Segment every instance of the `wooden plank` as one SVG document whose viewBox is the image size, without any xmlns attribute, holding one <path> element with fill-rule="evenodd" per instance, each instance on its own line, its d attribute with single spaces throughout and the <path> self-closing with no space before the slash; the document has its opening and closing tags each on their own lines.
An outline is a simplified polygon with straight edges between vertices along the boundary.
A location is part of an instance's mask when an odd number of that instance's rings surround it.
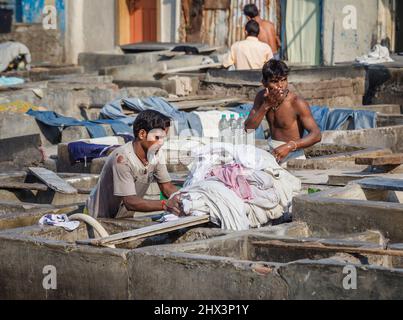
<svg viewBox="0 0 403 320">
<path fill-rule="evenodd" d="M 336 246 L 327 245 L 320 243 L 294 243 L 284 242 L 276 240 L 268 241 L 256 241 L 252 242 L 252 245 L 264 247 L 270 247 L 283 248 L 287 250 L 292 249 L 307 249 L 323 251 L 329 252 L 330 251 L 340 252 L 354 254 L 380 255 L 388 256 L 392 256 L 403 257 L 403 251 L 397 250 L 393 250 L 366 248 L 358 247 Z"/>
<path fill-rule="evenodd" d="M 361 180 L 368 177 L 370 175 L 350 175 L 346 174 L 344 175 L 329 175 L 327 184 L 331 186 L 346 186 L 349 182 L 359 180 Z"/>
<path fill-rule="evenodd" d="M 155 74 L 157 75 L 162 75 L 171 74 L 189 71 L 196 71 L 205 69 L 216 68 L 222 67 L 222 63 L 210 63 L 212 64 L 198 65 L 185 67 L 172 69 L 168 70 L 160 71 Z"/>
<path fill-rule="evenodd" d="M 367 179 L 360 180 L 357 182 L 362 188 L 369 189 L 381 190 L 398 191 L 403 191 L 403 179 L 397 179 L 375 178 L 365 178 Z"/>
<path fill-rule="evenodd" d="M 231 103 L 235 103 L 237 102 L 242 103 L 244 98 L 234 97 L 228 97 L 230 98 L 216 99 L 207 100 L 199 101 L 187 101 L 183 102 L 171 103 L 179 109 L 194 108 L 202 107 L 215 106 L 223 105 Z"/>
<path fill-rule="evenodd" d="M 207 10 L 227 10 L 230 8 L 231 4 L 231 0 L 204 0 L 204 9 Z"/>
<path fill-rule="evenodd" d="M 207 100 L 211 99 L 211 95 L 197 95 L 195 96 L 178 97 L 170 98 L 165 98 L 166 101 L 170 102 L 174 102 L 191 101 Z M 219 97 L 216 99 L 221 99 L 226 97 Z"/>
<path fill-rule="evenodd" d="M 45 184 L 35 183 L 29 183 L 9 182 L 0 182 L 0 189 L 12 189 L 21 190 L 19 189 L 28 190 L 42 191 L 46 191 L 49 189 L 48 188 Z"/>
<path fill-rule="evenodd" d="M 209 218 L 208 214 L 203 216 L 193 216 L 189 217 L 181 218 L 175 221 L 167 222 L 138 229 L 126 232 L 115 234 L 108 237 L 76 241 L 77 244 L 88 244 L 98 246 L 104 246 L 114 244 L 120 244 L 148 237 L 173 231 L 193 226 L 204 224 L 209 222 Z"/>
<path fill-rule="evenodd" d="M 382 179 L 403 179 L 403 174 L 381 173 L 377 174 L 361 172 L 356 174 L 354 173 L 339 174 L 329 175 L 328 182 L 327 184 L 333 186 L 345 186 L 351 182 L 353 181 L 362 180 L 368 178 L 378 178 L 378 177 Z"/>
<path fill-rule="evenodd" d="M 50 188 L 55 191 L 58 192 L 66 194 L 77 194 L 77 190 L 64 180 L 58 176 L 53 172 L 44 168 L 38 167 L 29 167 L 29 171 L 42 181 Z"/>
<path fill-rule="evenodd" d="M 401 154 L 394 154 L 378 156 L 366 157 L 357 157 L 354 162 L 358 165 L 380 166 L 387 165 L 398 165 L 403 164 L 403 153 L 399 153 Z"/>
</svg>

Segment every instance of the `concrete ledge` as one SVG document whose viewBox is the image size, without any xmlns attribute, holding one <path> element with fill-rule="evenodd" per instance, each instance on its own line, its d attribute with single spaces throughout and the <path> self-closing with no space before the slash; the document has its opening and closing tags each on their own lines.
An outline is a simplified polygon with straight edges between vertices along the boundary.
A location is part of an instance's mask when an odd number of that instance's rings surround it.
<svg viewBox="0 0 403 320">
<path fill-rule="evenodd" d="M 295 91 L 308 100 L 309 103 L 317 105 L 336 106 L 340 106 L 347 107 L 353 105 L 361 105 L 363 96 L 365 92 L 365 68 L 361 67 L 343 66 L 335 67 L 291 67 L 289 81 Z M 209 70 L 205 79 L 201 85 L 201 89 L 209 91 L 222 91 L 229 95 L 245 95 L 253 99 L 261 85 L 261 70 L 241 71 L 213 70 Z"/>
<path fill-rule="evenodd" d="M 340 78 L 365 78 L 365 67 L 342 66 L 324 67 L 296 67 L 290 66 L 291 71 L 289 78 L 290 82 L 318 82 Z M 233 71 L 221 70 L 217 69 L 213 69 L 208 71 L 206 78 L 209 81 L 214 81 L 217 79 L 233 80 L 237 82 L 250 82 L 261 83 L 262 77 L 261 70 Z"/>
<path fill-rule="evenodd" d="M 295 159 L 287 162 L 287 169 L 302 169 L 319 170 L 352 168 L 357 170 L 361 169 L 363 170 L 367 168 L 366 164 L 361 166 L 355 164 L 355 160 L 357 157 L 368 156 L 374 156 L 388 154 L 392 153 L 390 149 L 374 148 L 362 148 L 358 146 L 349 146 L 343 145 L 339 147 L 339 152 L 328 155 L 311 157 L 305 160 Z M 317 146 L 311 152 L 311 154 L 315 155 L 315 149 L 317 150 L 321 147 L 327 148 L 325 144 Z M 344 146 L 345 150 L 343 150 Z"/>
<path fill-rule="evenodd" d="M 307 196 L 298 196 L 293 199 L 293 215 L 296 220 L 306 222 L 314 235 L 323 236 L 331 236 L 337 234 L 360 232 L 368 230 L 378 230 L 387 238 L 394 242 L 403 242 L 403 233 L 401 226 L 403 223 L 403 204 L 385 201 L 380 200 L 387 194 L 380 192 L 365 193 L 361 187 L 357 185 L 350 185 L 343 188 L 330 190 Z M 376 198 L 370 198 L 371 195 Z"/>
<path fill-rule="evenodd" d="M 108 75 L 114 77 L 115 81 L 130 80 L 155 80 L 154 76 L 157 72 L 176 68 L 196 65 L 200 65 L 205 56 L 197 55 L 191 55 L 187 56 L 182 56 L 163 61 L 152 61 L 149 63 L 144 62 L 142 63 L 129 64 L 120 66 L 106 67 L 100 70 L 100 75 Z"/>
<path fill-rule="evenodd" d="M 40 149 L 41 143 L 41 139 L 39 134 L 32 134 L 34 135 L 19 136 L 0 140 L 0 171 L 20 170 L 29 166 L 34 166 L 39 164 L 42 160 L 42 155 Z"/>
<path fill-rule="evenodd" d="M 322 134 L 322 143 L 333 144 L 359 145 L 366 147 L 371 147 L 388 148 L 395 152 L 403 152 L 403 139 L 400 138 L 403 136 L 403 126 L 395 126 L 391 127 L 387 127 L 371 129 L 347 131 L 327 131 Z"/>
</svg>

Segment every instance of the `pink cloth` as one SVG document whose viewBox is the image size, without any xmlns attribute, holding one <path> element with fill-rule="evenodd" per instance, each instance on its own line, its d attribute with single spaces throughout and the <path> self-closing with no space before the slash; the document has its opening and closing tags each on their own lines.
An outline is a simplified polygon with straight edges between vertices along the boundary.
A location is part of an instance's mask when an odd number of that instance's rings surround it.
<svg viewBox="0 0 403 320">
<path fill-rule="evenodd" d="M 209 172 L 208 177 L 215 177 L 236 193 L 241 199 L 246 200 L 251 200 L 253 199 L 251 187 L 247 181 L 246 176 L 244 170 L 242 166 L 238 164 L 231 164 L 229 165 L 225 165 L 214 169 Z"/>
</svg>

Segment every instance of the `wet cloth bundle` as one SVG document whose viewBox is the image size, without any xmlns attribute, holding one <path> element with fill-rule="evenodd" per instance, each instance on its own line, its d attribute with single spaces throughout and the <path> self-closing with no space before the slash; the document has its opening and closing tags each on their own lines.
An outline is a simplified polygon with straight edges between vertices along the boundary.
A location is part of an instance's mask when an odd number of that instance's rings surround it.
<svg viewBox="0 0 403 320">
<path fill-rule="evenodd" d="M 214 143 L 191 150 L 194 160 L 189 177 L 182 188 L 175 195 L 179 194 L 182 202 L 184 215 L 208 214 L 212 222 L 218 225 L 223 229 L 238 231 L 257 228 L 281 217 L 285 214 L 290 212 L 293 196 L 301 191 L 301 181 L 279 166 L 273 156 L 267 152 L 250 145 L 235 145 L 220 143 Z"/>
</svg>

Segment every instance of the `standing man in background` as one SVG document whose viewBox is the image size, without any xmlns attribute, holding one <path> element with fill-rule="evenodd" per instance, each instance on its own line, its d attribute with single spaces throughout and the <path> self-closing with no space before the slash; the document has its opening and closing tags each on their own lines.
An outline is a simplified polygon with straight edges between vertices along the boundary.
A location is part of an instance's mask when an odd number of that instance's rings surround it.
<svg viewBox="0 0 403 320">
<path fill-rule="evenodd" d="M 281 42 L 276 32 L 274 24 L 272 22 L 262 19 L 259 15 L 259 11 L 255 4 L 249 4 L 245 6 L 243 11 L 245 15 L 249 21 L 252 20 L 256 21 L 259 25 L 260 31 L 258 38 L 261 41 L 268 44 L 271 48 L 275 59 L 280 61 L 280 54 L 279 49 L 281 46 Z"/>
<path fill-rule="evenodd" d="M 259 24 L 255 21 L 251 20 L 246 24 L 245 29 L 246 39 L 235 43 L 231 47 L 229 54 L 224 59 L 223 65 L 226 68 L 234 66 L 236 70 L 246 70 L 261 69 L 266 62 L 273 58 L 273 54 L 269 45 L 258 40 L 258 36 L 260 31 Z"/>
</svg>

